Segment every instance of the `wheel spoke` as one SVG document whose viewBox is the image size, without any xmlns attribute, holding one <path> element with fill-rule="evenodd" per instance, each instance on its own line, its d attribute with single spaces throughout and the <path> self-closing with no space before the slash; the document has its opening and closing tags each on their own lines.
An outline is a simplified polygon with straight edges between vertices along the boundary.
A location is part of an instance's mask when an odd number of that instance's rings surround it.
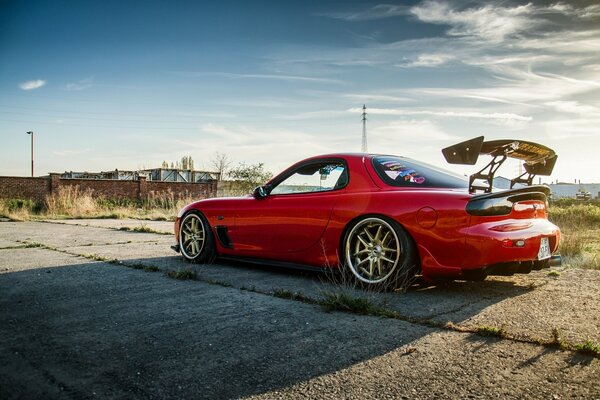
<svg viewBox="0 0 600 400">
<path fill-rule="evenodd" d="M 373 277 L 375 264 L 373 258 L 369 259 L 369 276 L 372 277 Z"/>
<path fill-rule="evenodd" d="M 360 261 L 355 265 L 358 266 L 359 266 L 365 263 L 365 262 L 370 260 L 370 258 L 364 258 L 364 259 Z"/>
<path fill-rule="evenodd" d="M 382 270 L 381 259 L 377 259 L 377 264 L 378 276 L 381 277 L 383 275 Z"/>
<path fill-rule="evenodd" d="M 395 261 L 386 257 L 382 255 L 380 258 L 393 264 L 395 263 Z"/>
<path fill-rule="evenodd" d="M 355 257 L 361 254 L 368 253 L 369 251 L 369 250 L 365 248 L 365 249 L 360 250 L 353 254 L 352 257 Z"/>
<path fill-rule="evenodd" d="M 366 247 L 368 247 L 368 243 L 359 235 L 358 234 L 357 239 Z"/>
<path fill-rule="evenodd" d="M 367 236 L 372 243 L 374 240 L 373 236 L 370 233 L 367 226 L 363 230 L 363 231 Z"/>
<path fill-rule="evenodd" d="M 383 226 L 379 225 L 379 226 L 376 233 L 374 240 L 377 241 L 379 239 Z"/>
</svg>

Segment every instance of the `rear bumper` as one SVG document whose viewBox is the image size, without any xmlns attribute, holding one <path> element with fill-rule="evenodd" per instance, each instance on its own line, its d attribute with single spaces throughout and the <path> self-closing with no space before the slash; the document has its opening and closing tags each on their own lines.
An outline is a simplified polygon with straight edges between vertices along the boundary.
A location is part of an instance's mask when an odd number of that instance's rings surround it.
<svg viewBox="0 0 600 400">
<path fill-rule="evenodd" d="M 536 265 L 548 265 L 552 259 L 538 260 L 538 255 L 542 238 L 548 238 L 550 254 L 556 252 L 560 242 L 561 234 L 559 228 L 545 219 L 528 219 L 522 220 L 512 219 L 474 224 L 469 228 L 465 243 L 465 253 L 461 266 L 462 270 L 480 269 L 484 266 L 495 269 L 497 265 L 531 264 Z M 556 263 L 559 258 L 551 263 Z"/>
<path fill-rule="evenodd" d="M 562 263 L 562 259 L 560 255 L 553 255 L 550 259 L 543 260 L 508 262 L 491 265 L 476 269 L 462 269 L 461 272 L 462 277 L 467 280 L 482 280 L 491 275 L 509 276 L 516 274 L 527 274 L 534 270 L 540 270 L 546 268 L 560 266 Z"/>
</svg>

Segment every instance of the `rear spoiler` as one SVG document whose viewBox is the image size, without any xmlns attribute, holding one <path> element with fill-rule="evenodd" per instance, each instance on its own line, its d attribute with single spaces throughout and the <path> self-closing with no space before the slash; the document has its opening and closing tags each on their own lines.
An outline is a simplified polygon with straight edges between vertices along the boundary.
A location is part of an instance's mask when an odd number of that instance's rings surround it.
<svg viewBox="0 0 600 400">
<path fill-rule="evenodd" d="M 492 191 L 494 175 L 498 169 L 507 158 L 523 159 L 525 172 L 519 176 L 511 180 L 510 189 L 517 183 L 531 186 L 535 175 L 542 175 L 546 176 L 551 174 L 557 159 L 556 153 L 548 147 L 532 142 L 516 140 L 504 140 L 484 141 L 484 135 L 443 149 L 442 152 L 447 162 L 451 164 L 459 164 L 474 165 L 477 161 L 480 153 L 492 156 L 492 160 L 480 171 L 470 176 L 469 183 L 469 189 L 471 193 L 481 190 L 487 193 Z"/>
</svg>

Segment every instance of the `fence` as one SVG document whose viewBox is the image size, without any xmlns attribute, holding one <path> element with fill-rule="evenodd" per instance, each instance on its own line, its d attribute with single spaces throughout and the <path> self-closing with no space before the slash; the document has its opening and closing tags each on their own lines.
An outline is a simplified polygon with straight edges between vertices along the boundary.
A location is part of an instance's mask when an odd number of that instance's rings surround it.
<svg viewBox="0 0 600 400">
<path fill-rule="evenodd" d="M 147 181 L 145 177 L 141 177 L 137 180 L 85 179 L 61 179 L 59 174 L 51 174 L 45 177 L 0 177 L 0 198 L 7 199 L 28 199 L 38 202 L 43 202 L 47 196 L 57 192 L 60 187 L 77 187 L 81 190 L 91 192 L 92 196 L 114 199 L 145 200 L 150 196 L 162 193 L 172 193 L 179 197 L 190 197 L 199 199 L 217 196 L 217 181 L 199 183 L 177 182 Z"/>
</svg>

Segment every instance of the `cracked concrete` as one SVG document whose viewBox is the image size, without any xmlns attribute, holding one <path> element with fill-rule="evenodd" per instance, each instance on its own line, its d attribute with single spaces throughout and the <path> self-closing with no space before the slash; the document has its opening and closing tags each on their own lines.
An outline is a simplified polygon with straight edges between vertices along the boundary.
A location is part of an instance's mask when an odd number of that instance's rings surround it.
<svg viewBox="0 0 600 400">
<path fill-rule="evenodd" d="M 453 398 L 460 397 L 487 398 L 498 395 L 508 398 L 600 398 L 600 390 L 595 382 L 600 373 L 600 360 L 531 344 L 448 331 L 397 320 L 340 313 L 324 313 L 321 307 L 245 290 L 254 288 L 257 292 L 270 293 L 277 289 L 300 293 L 309 298 L 319 299 L 324 291 L 339 290 L 327 275 L 229 263 L 190 266 L 169 249 L 173 236 L 114 230 L 136 221 L 116 222 L 102 219 L 104 228 L 74 224 L 0 222 L 0 366 L 0 398 L 36 397 L 195 398 L 234 398 L 252 396 L 264 398 Z M 440 287 L 415 287 L 403 294 L 367 294 L 355 290 L 355 295 L 365 296 L 404 317 L 439 323 L 451 322 L 466 329 L 482 326 L 502 327 L 512 335 L 527 339 L 548 338 L 555 327 L 573 344 L 589 340 L 599 344 L 600 278 L 598 271 L 566 270 L 556 279 L 542 271 L 522 276 L 494 278 L 481 282 L 454 282 Z M 92 254 L 131 265 L 155 266 L 162 272 L 150 273 L 82 258 Z M 194 269 L 202 281 L 184 282 L 165 278 L 164 271 Z M 25 243 L 38 243 L 54 248 L 14 248 Z"/>
</svg>

